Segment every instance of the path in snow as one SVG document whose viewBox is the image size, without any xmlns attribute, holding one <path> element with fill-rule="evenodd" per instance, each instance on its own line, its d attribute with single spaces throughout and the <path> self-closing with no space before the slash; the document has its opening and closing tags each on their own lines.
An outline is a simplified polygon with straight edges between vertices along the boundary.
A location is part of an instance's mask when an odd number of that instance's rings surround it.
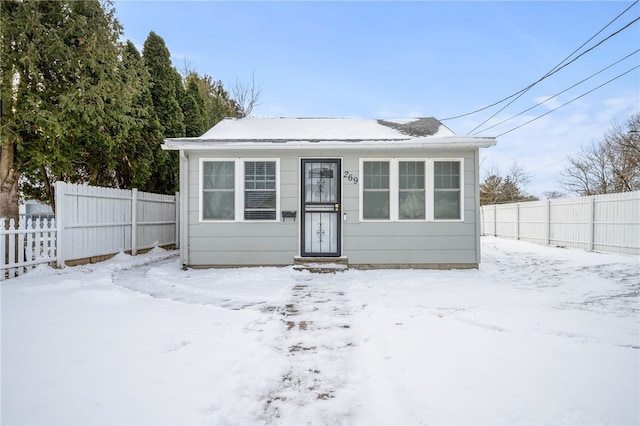
<svg viewBox="0 0 640 426">
<path fill-rule="evenodd" d="M 309 418 L 320 416 L 325 424 L 339 424 L 348 414 L 326 404 L 344 384 L 347 374 L 349 355 L 352 351 L 354 344 L 350 323 L 351 309 L 350 296 L 347 288 L 341 285 L 335 274 L 323 275 L 311 275 L 305 272 L 297 272 L 294 276 L 295 282 L 290 298 L 284 306 L 271 307 L 265 308 L 280 316 L 285 336 L 284 343 L 280 349 L 286 355 L 289 365 L 276 388 L 269 392 L 265 402 L 265 422 L 270 423 L 293 422 L 297 419 L 302 422 Z"/>
</svg>

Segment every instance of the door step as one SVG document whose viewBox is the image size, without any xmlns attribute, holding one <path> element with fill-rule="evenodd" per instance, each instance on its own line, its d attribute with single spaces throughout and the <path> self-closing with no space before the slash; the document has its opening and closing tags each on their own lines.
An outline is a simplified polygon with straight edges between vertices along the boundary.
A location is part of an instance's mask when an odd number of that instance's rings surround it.
<svg viewBox="0 0 640 426">
<path fill-rule="evenodd" d="M 293 268 L 296 270 L 304 270 L 317 273 L 329 273 L 340 272 L 348 270 L 348 257 L 295 257 Z"/>
</svg>

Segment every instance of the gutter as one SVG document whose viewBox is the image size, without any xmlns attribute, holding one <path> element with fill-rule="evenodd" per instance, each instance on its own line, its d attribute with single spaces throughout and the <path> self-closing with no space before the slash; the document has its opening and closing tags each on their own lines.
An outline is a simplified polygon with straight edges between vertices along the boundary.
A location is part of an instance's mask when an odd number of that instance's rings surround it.
<svg viewBox="0 0 640 426">
<path fill-rule="evenodd" d="M 459 136 L 444 136 L 442 137 L 416 138 L 401 140 L 293 140 L 216 140 L 193 138 L 187 138 L 165 139 L 165 143 L 160 146 L 165 150 L 225 150 L 232 149 L 257 150 L 276 147 L 283 150 L 293 149 L 297 150 L 301 148 L 310 149 L 337 149 L 346 150 L 366 148 L 371 149 L 421 149 L 464 148 L 485 148 L 496 145 L 497 141 L 492 137 L 476 137 L 472 138 Z"/>
</svg>

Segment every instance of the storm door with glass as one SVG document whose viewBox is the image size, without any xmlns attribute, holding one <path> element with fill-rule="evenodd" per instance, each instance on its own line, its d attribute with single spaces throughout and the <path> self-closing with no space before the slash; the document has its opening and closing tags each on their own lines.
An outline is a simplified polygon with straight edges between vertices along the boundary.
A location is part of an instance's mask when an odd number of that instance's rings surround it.
<svg viewBox="0 0 640 426">
<path fill-rule="evenodd" d="M 301 229 L 302 234 L 301 243 L 301 255 L 308 257 L 339 257 L 341 253 L 340 237 L 341 233 L 341 159 L 303 159 L 301 165 L 301 198 L 302 202 Z"/>
</svg>

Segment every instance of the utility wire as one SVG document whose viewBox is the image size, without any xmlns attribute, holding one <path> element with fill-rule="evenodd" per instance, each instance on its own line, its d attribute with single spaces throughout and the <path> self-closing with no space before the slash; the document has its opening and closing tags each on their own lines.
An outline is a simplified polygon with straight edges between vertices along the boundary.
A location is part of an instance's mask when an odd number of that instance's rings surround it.
<svg viewBox="0 0 640 426">
<path fill-rule="evenodd" d="M 499 104 L 517 95 L 522 94 L 541 81 L 559 70 L 561 65 L 568 59 L 597 36 L 630 9 L 637 4 L 639 0 L 636 1 L 619 14 L 600 30 L 569 55 L 537 81 L 515 93 L 504 98 L 485 107 L 463 114 L 442 119 L 440 120 L 443 121 L 451 120 L 471 115 L 483 111 Z"/>
<path fill-rule="evenodd" d="M 473 133 L 473 135 L 477 135 L 491 129 L 496 127 L 521 115 L 537 107 L 572 89 L 621 62 L 639 52 L 640 52 L 640 49 L 637 50 L 617 61 L 595 73 L 573 85 L 557 93 L 534 105 L 504 120 L 491 126 Z"/>
<path fill-rule="evenodd" d="M 549 77 L 564 68 L 571 64 L 584 55 L 599 46 L 603 43 L 624 30 L 640 19 L 640 17 L 638 17 L 626 25 L 617 31 L 611 34 L 593 46 L 583 52 L 568 62 L 559 67 L 557 66 L 553 71 L 548 73 L 525 89 L 506 105 L 492 115 L 470 131 L 466 134 L 469 134 L 485 124 L 505 109 L 512 104 L 531 88 L 543 80 Z"/>
<path fill-rule="evenodd" d="M 553 109 L 524 123 L 513 128 L 494 137 L 496 138 L 500 137 L 513 131 L 518 129 L 551 113 L 579 99 L 610 83 L 627 74 L 636 69 L 640 68 L 640 64 L 623 73 L 592 89 Z"/>
</svg>

